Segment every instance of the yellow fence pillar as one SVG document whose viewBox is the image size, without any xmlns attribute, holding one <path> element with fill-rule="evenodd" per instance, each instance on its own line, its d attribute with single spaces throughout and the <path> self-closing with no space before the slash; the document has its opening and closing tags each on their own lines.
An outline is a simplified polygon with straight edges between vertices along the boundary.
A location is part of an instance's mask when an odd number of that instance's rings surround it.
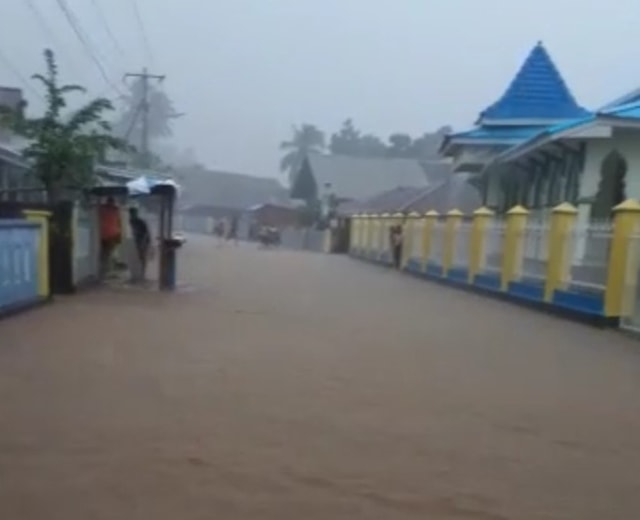
<svg viewBox="0 0 640 520">
<path fill-rule="evenodd" d="M 389 227 L 387 229 L 387 235 L 390 236 L 390 230 L 392 226 L 400 226 L 403 230 L 406 219 L 405 213 L 397 212 L 391 215 Z M 389 242 L 389 249 L 390 253 L 389 257 L 389 261 L 393 262 L 394 258 L 393 259 L 392 248 L 393 245 Z M 401 270 L 404 266 L 403 261 L 403 248 L 401 254 L 400 266 Z"/>
<path fill-rule="evenodd" d="M 402 267 L 406 268 L 413 255 L 416 229 L 421 216 L 418 212 L 413 212 L 408 215 L 403 228 L 403 242 L 402 263 Z"/>
<path fill-rule="evenodd" d="M 572 261 L 572 235 L 575 225 L 578 212 L 574 206 L 568 203 L 563 203 L 553 208 L 547 241 L 548 245 L 548 254 L 545 285 L 544 299 L 548 302 L 552 301 L 555 290 L 565 288 L 570 276 L 570 272 Z"/>
<path fill-rule="evenodd" d="M 493 211 L 485 207 L 481 207 L 473 212 L 473 221 L 470 240 L 470 251 L 468 279 L 469 283 L 473 283 L 476 275 L 480 273 L 484 270 L 485 266 L 487 234 L 487 230 L 494 215 Z"/>
<path fill-rule="evenodd" d="M 638 255 L 635 246 L 632 242 L 632 237 L 640 232 L 640 204 L 637 200 L 629 199 L 614 208 L 615 220 L 609 256 L 607 283 L 605 294 L 605 316 L 610 317 L 628 316 L 635 308 L 636 291 L 625 291 L 626 287 L 636 287 L 638 275 Z"/>
<path fill-rule="evenodd" d="M 425 271 L 427 267 L 428 262 L 431 251 L 431 246 L 433 234 L 433 230 L 440 214 L 434 210 L 430 210 L 425 215 L 425 219 L 422 240 L 422 259 L 421 257 L 422 270 Z"/>
<path fill-rule="evenodd" d="M 444 242 L 442 274 L 445 277 L 453 265 L 456 246 L 457 234 L 464 215 L 463 213 L 456 209 L 452 209 L 446 215 L 446 224 Z"/>
<path fill-rule="evenodd" d="M 379 248 L 380 228 L 382 224 L 382 220 L 380 215 L 374 214 L 371 217 L 371 233 L 369 245 L 370 245 L 369 252 L 369 258 L 376 258 L 379 253 Z"/>
<path fill-rule="evenodd" d="M 49 235 L 50 231 L 49 220 L 52 212 L 40 210 L 24 210 L 23 213 L 28 221 L 40 223 L 41 231 L 39 235 L 38 254 L 38 295 L 42 298 L 47 298 L 51 295 L 50 283 L 49 260 Z"/>
<path fill-rule="evenodd" d="M 323 249 L 324 253 L 329 254 L 333 252 L 333 232 L 331 228 L 332 227 L 329 227 L 325 229 L 324 234 L 324 240 Z"/>
<path fill-rule="evenodd" d="M 392 222 L 391 218 L 391 214 L 387 213 L 383 213 L 381 216 L 381 226 L 379 232 L 379 247 L 378 252 L 377 259 L 384 261 L 388 255 L 390 260 L 390 257 L 391 250 L 389 240 L 389 228 Z"/>
<path fill-rule="evenodd" d="M 361 244 L 361 251 L 360 256 L 365 257 L 369 254 L 370 246 L 370 241 L 372 220 L 368 214 L 362 214 L 362 221 Z"/>
<path fill-rule="evenodd" d="M 510 282 L 516 280 L 520 275 L 523 257 L 523 243 L 524 231 L 526 227 L 528 214 L 528 210 L 518 204 L 506 213 L 506 225 L 505 236 L 503 244 L 503 251 L 501 281 L 501 290 L 507 291 Z"/>
<path fill-rule="evenodd" d="M 357 249 L 358 231 L 358 215 L 352 215 L 349 220 L 349 241 L 348 252 L 352 254 Z"/>
</svg>

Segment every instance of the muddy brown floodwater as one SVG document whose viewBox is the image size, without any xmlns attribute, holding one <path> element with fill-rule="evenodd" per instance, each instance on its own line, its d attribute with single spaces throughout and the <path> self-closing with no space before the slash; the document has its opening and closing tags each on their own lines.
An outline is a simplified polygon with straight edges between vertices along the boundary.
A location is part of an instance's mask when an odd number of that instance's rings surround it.
<svg viewBox="0 0 640 520">
<path fill-rule="evenodd" d="M 611 331 L 598 330 L 422 281 L 342 257 L 230 247 L 218 250 L 207 238 L 193 238 L 183 253 L 181 278 L 194 288 L 171 296 L 105 289 L 58 300 L 56 304 L 0 322 L 0 518 L 8 520 L 250 520 L 430 519 L 463 520 L 634 520 L 640 511 L 640 343 Z"/>
</svg>

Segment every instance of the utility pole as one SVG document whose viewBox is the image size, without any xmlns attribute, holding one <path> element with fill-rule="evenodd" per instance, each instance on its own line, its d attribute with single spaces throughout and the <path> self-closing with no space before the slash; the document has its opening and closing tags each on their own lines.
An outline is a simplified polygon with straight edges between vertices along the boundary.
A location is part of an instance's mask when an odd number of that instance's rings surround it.
<svg viewBox="0 0 640 520">
<path fill-rule="evenodd" d="M 124 80 L 131 78 L 139 78 L 142 82 L 142 98 L 139 106 L 136 110 L 136 115 L 141 112 L 142 118 L 142 127 L 140 147 L 142 162 L 142 167 L 148 169 L 151 167 L 150 161 L 149 138 L 149 111 L 150 107 L 149 100 L 149 80 L 156 80 L 161 83 L 165 78 L 165 75 L 160 75 L 150 74 L 145 67 L 141 73 L 128 73 L 124 75 Z"/>
</svg>

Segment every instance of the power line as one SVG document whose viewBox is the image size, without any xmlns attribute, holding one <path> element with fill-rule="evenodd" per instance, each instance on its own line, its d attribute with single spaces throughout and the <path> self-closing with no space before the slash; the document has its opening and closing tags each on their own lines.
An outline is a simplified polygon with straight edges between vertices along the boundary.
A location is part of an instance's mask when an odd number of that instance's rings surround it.
<svg viewBox="0 0 640 520">
<path fill-rule="evenodd" d="M 48 38 L 50 42 L 57 47 L 57 54 L 60 54 L 64 47 L 55 32 L 51 27 L 46 18 L 33 0 L 25 0 L 27 6 L 35 18 L 38 25 Z M 74 71 L 78 70 L 75 63 L 71 60 L 67 60 L 68 63 Z M 47 47 L 53 47 L 53 45 L 47 45 Z"/>
<path fill-rule="evenodd" d="M 150 43 L 147 33 L 145 29 L 145 26 L 137 0 L 131 0 L 137 23 L 141 37 L 145 50 L 148 59 L 151 64 L 154 62 L 152 49 Z"/>
<path fill-rule="evenodd" d="M 78 21 L 73 13 L 66 3 L 66 0 L 55 0 L 79 40 L 84 47 L 87 53 L 98 69 L 105 82 L 116 92 L 120 95 L 122 95 L 122 93 L 116 85 L 110 79 L 105 69 L 97 55 L 92 48 L 87 37 L 84 33 L 79 25 Z"/>
<path fill-rule="evenodd" d="M 44 99 L 43 95 L 33 86 L 13 63 L 7 55 L 2 51 L 2 47 L 0 45 L 0 59 L 5 65 L 16 77 L 25 87 L 29 91 L 43 101 Z"/>
<path fill-rule="evenodd" d="M 124 52 L 121 46 L 115 36 L 102 9 L 98 0 L 92 0 L 92 4 L 101 21 L 104 28 L 108 36 L 117 52 L 122 56 L 124 56 Z"/>
<path fill-rule="evenodd" d="M 28 7 L 36 19 L 37 23 L 50 40 L 53 43 L 60 47 L 57 37 L 47 22 L 45 18 L 32 0 L 25 0 Z"/>
</svg>

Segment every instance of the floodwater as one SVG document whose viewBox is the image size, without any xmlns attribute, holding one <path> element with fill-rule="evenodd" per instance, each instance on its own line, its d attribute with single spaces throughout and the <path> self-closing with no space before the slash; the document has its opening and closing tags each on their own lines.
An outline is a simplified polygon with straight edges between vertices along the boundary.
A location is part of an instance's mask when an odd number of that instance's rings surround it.
<svg viewBox="0 0 640 520">
<path fill-rule="evenodd" d="M 182 278 L 194 288 L 171 296 L 109 289 L 60 299 L 53 305 L 0 322 L 0 518 L 10 520 L 168 520 L 405 519 L 486 520 L 633 520 L 640 513 L 640 343 L 614 332 L 599 330 L 425 282 L 342 257 L 228 247 L 219 250 L 209 238 L 191 239 L 182 257 Z"/>
</svg>

